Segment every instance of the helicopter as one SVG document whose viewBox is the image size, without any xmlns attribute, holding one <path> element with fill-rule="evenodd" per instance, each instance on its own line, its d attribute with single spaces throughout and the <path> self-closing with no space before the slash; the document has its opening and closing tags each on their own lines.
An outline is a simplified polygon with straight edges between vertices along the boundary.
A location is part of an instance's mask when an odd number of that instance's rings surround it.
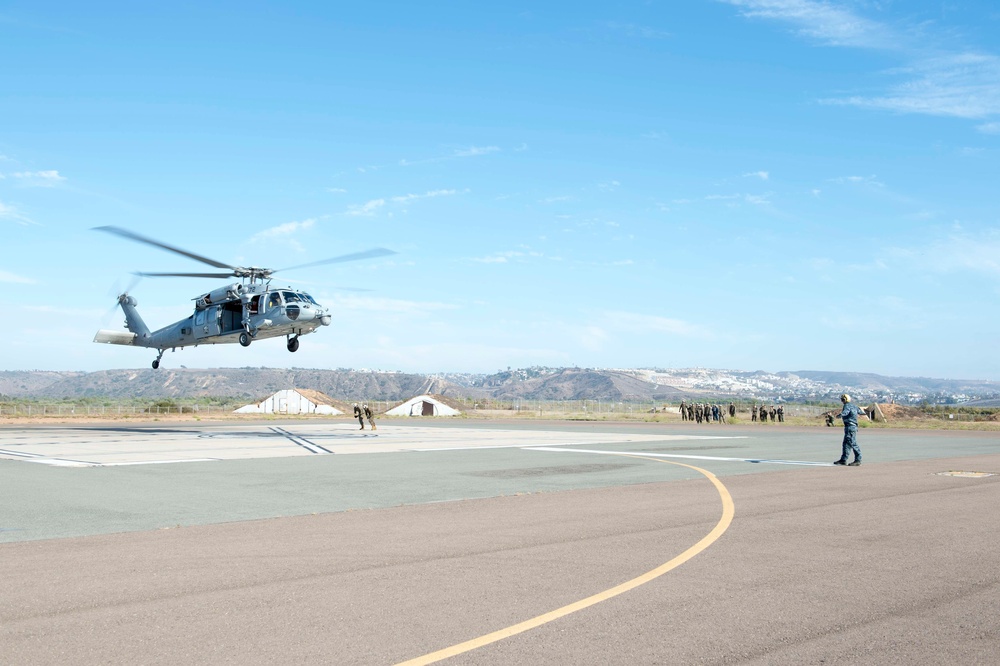
<svg viewBox="0 0 1000 666">
<path fill-rule="evenodd" d="M 189 346 L 236 343 L 246 348 L 255 340 L 286 336 L 288 352 L 298 351 L 300 337 L 332 323 L 332 317 L 329 309 L 319 304 L 305 291 L 289 287 L 271 287 L 273 273 L 321 265 L 368 259 L 395 254 L 392 250 L 377 248 L 277 270 L 268 268 L 232 266 L 115 226 L 101 226 L 94 229 L 175 253 L 225 271 L 212 273 L 134 273 L 141 277 L 239 278 L 239 282 L 230 283 L 194 298 L 194 310 L 191 316 L 151 332 L 136 309 L 137 301 L 127 290 L 116 297 L 125 317 L 125 331 L 100 329 L 95 336 L 94 342 L 156 349 L 158 354 L 151 367 L 158 370 L 165 349 L 177 350 Z"/>
</svg>

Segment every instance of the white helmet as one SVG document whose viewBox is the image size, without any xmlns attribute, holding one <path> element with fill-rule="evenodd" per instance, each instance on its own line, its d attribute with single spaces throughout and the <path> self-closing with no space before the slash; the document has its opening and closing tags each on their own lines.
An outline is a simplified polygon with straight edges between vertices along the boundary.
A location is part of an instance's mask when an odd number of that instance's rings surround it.
<svg viewBox="0 0 1000 666">
<path fill-rule="evenodd" d="M 842 403 L 847 403 L 851 401 L 851 399 L 849 395 L 845 393 L 840 396 Z"/>
</svg>

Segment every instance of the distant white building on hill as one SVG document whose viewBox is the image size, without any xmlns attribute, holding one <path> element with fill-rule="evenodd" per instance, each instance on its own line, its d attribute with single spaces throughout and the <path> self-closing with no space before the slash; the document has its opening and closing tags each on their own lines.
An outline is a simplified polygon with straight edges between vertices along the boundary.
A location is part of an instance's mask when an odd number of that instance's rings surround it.
<svg viewBox="0 0 1000 666">
<path fill-rule="evenodd" d="M 462 415 L 460 411 L 444 403 L 441 398 L 425 394 L 413 398 L 385 412 L 386 416 L 455 416 Z"/>
<path fill-rule="evenodd" d="M 233 413 L 250 414 L 259 413 L 270 414 L 304 414 L 339 415 L 344 413 L 335 407 L 332 399 L 319 391 L 304 389 L 288 389 L 279 391 L 262 401 L 239 408 Z"/>
</svg>

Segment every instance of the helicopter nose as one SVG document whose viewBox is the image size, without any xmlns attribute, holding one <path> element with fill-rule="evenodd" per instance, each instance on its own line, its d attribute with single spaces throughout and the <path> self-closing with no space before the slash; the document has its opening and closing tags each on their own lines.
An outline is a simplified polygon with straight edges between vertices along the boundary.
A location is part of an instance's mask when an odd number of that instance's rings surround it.
<svg viewBox="0 0 1000 666">
<path fill-rule="evenodd" d="M 323 314 L 320 318 L 320 323 L 324 326 L 329 326 L 332 321 L 331 315 L 327 314 Z"/>
</svg>

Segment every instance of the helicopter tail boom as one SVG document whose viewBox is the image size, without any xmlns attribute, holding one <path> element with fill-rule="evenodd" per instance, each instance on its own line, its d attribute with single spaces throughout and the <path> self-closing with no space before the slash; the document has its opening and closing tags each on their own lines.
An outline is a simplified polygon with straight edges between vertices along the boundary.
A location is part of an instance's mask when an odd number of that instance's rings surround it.
<svg viewBox="0 0 1000 666">
<path fill-rule="evenodd" d="M 140 346 L 143 346 L 142 343 L 150 338 L 150 331 L 144 322 L 136 309 L 137 301 L 126 293 L 123 293 L 118 299 L 126 318 L 126 325 L 128 330 L 133 333 Z"/>
</svg>

